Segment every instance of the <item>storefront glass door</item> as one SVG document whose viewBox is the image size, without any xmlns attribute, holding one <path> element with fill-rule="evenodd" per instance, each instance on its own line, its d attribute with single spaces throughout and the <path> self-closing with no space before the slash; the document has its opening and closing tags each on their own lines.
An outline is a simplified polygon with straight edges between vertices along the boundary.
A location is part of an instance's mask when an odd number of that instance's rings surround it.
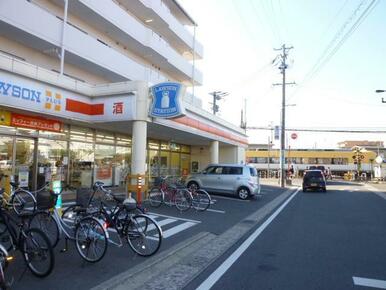
<svg viewBox="0 0 386 290">
<path fill-rule="evenodd" d="M 115 155 L 115 149 L 113 145 L 109 145 L 95 144 L 95 157 L 94 178 L 94 182 L 99 181 L 103 182 L 107 186 L 113 186 L 113 159 Z"/>
<path fill-rule="evenodd" d="M 46 182 L 60 182 L 60 186 L 67 184 L 68 160 L 67 141 L 53 140 L 40 138 L 38 144 L 38 158 L 37 187 L 40 188 Z"/>
<path fill-rule="evenodd" d="M 27 138 L 19 138 L 19 136 L 16 140 L 16 144 L 15 149 L 16 149 L 15 156 L 15 168 L 14 177 L 15 181 L 19 182 L 21 187 L 29 187 L 30 189 L 34 189 L 35 181 L 34 183 L 35 177 L 34 159 L 35 151 L 35 140 Z"/>
<path fill-rule="evenodd" d="M 11 176 L 12 175 L 13 155 L 13 144 L 14 140 L 12 137 L 4 136 L 0 136 L 0 174 L 5 174 L 3 175 Z M 9 192 L 9 179 L 10 178 L 6 179 L 5 178 L 1 180 L 0 187 L 6 189 L 6 192 Z"/>
<path fill-rule="evenodd" d="M 70 142 L 70 164 L 71 168 L 70 185 L 74 187 L 78 187 L 89 188 L 92 186 L 92 174 L 94 166 L 94 149 L 92 143 Z"/>
</svg>

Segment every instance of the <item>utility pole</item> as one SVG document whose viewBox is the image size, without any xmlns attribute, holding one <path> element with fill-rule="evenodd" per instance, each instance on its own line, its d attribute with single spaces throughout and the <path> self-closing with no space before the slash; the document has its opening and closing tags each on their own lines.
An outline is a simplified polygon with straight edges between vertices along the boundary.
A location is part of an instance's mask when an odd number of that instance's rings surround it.
<svg viewBox="0 0 386 290">
<path fill-rule="evenodd" d="M 286 83 L 286 71 L 287 67 L 286 60 L 288 55 L 288 51 L 294 47 L 286 47 L 284 43 L 281 48 L 273 50 L 281 51 L 280 57 L 281 61 L 279 68 L 282 74 L 282 84 L 272 84 L 275 85 L 282 85 L 282 96 L 281 119 L 281 125 L 280 148 L 280 185 L 282 188 L 285 187 L 285 109 L 286 105 L 285 98 L 285 93 L 286 85 L 291 85 L 296 83 Z"/>
<path fill-rule="evenodd" d="M 214 91 L 210 93 L 209 94 L 213 96 L 213 104 L 212 111 L 215 116 L 218 111 L 219 111 L 219 107 L 216 102 L 222 99 L 230 93 L 226 92 L 218 91 Z"/>
</svg>

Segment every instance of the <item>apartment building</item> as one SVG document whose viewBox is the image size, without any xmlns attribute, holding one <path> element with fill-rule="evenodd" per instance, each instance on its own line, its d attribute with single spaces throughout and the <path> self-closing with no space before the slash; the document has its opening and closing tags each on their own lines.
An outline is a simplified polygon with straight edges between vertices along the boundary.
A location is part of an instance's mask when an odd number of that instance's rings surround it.
<svg viewBox="0 0 386 290">
<path fill-rule="evenodd" d="M 202 109 L 201 99 L 186 92 L 186 88 L 202 85 L 203 76 L 194 63 L 203 57 L 203 46 L 195 37 L 196 23 L 176 0 L 1 0 L 0 5 L 0 171 L 9 175 L 24 186 L 35 188 L 47 181 L 64 183 L 79 187 L 90 187 L 92 183 L 99 180 L 110 186 L 122 186 L 129 175 L 141 174 L 151 177 L 163 175 L 185 175 L 212 162 L 243 162 L 247 143 L 245 131 Z"/>
</svg>

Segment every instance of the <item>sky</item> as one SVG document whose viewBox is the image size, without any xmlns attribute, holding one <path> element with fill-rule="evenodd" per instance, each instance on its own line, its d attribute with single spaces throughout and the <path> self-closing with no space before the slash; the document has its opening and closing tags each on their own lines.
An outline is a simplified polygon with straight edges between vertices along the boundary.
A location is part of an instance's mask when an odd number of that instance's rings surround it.
<svg viewBox="0 0 386 290">
<path fill-rule="evenodd" d="M 204 108 L 209 110 L 211 97 L 208 92 L 217 91 L 230 92 L 224 100 L 219 102 L 220 108 L 219 116 L 239 126 L 241 110 L 246 102 L 247 126 L 264 127 L 279 125 L 282 93 L 281 86 L 271 85 L 282 81 L 282 76 L 277 64 L 271 64 L 279 53 L 273 49 L 284 45 L 294 47 L 288 52 L 286 76 L 286 82 L 296 82 L 296 85 L 286 87 L 286 103 L 292 106 L 286 107 L 286 128 L 323 128 L 376 129 L 386 131 L 386 105 L 381 102 L 382 96 L 386 101 L 386 93 L 380 94 L 375 93 L 376 89 L 386 89 L 386 0 L 314 0 L 178 0 L 197 23 L 196 37 L 204 46 L 204 56 L 202 60 L 198 60 L 194 63 L 203 72 L 204 84 L 194 89 L 195 94 L 202 99 Z M 337 148 L 337 142 L 347 140 L 380 140 L 386 142 L 386 134 L 315 133 L 297 132 L 298 137 L 295 141 L 288 136 L 289 144 L 292 148 Z M 266 143 L 271 132 L 263 130 L 248 130 L 249 143 Z M 279 141 L 275 141 L 275 147 L 279 147 Z"/>
</svg>

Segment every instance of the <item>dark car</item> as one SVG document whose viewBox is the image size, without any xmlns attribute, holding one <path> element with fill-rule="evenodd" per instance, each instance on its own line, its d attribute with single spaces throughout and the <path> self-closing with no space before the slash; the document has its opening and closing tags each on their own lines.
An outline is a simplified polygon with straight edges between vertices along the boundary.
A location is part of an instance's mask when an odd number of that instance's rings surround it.
<svg viewBox="0 0 386 290">
<path fill-rule="evenodd" d="M 308 189 L 317 190 L 319 189 L 326 193 L 326 180 L 324 175 L 322 171 L 320 170 L 307 170 L 304 175 L 303 178 L 303 183 L 302 188 L 303 186 L 303 192 L 306 192 Z"/>
</svg>

